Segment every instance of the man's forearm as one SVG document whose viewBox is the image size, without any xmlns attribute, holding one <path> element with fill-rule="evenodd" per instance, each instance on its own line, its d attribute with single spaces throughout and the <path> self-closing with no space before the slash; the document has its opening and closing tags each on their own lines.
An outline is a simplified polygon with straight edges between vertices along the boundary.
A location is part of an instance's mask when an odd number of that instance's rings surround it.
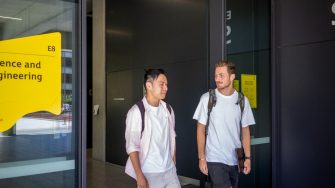
<svg viewBox="0 0 335 188">
<path fill-rule="evenodd" d="M 250 137 L 250 129 L 249 127 L 245 127 L 243 128 L 242 129 L 242 142 L 244 150 L 246 156 L 250 157 L 251 155 L 251 149 L 250 142 L 251 144 Z"/>
<path fill-rule="evenodd" d="M 140 162 L 139 159 L 139 155 L 137 151 L 130 153 L 129 156 L 133 166 L 135 172 L 137 177 L 140 177 L 138 176 L 143 175 L 143 171 L 142 173 Z"/>
<path fill-rule="evenodd" d="M 205 125 L 203 125 L 199 123 L 197 125 L 197 141 L 198 151 L 198 155 L 199 159 L 203 159 L 203 161 L 206 157 L 205 156 Z"/>
</svg>

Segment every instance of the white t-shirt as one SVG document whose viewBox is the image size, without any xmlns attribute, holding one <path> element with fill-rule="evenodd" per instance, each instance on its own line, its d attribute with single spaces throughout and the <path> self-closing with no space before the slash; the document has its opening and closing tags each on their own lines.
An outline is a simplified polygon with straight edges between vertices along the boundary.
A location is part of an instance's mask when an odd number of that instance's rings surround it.
<svg viewBox="0 0 335 188">
<path fill-rule="evenodd" d="M 158 107 L 149 106 L 151 107 L 144 113 L 148 113 L 148 116 L 152 124 L 151 142 L 149 148 L 147 157 L 143 163 L 142 167 L 142 171 L 146 173 L 155 173 L 164 172 L 174 166 L 173 161 L 170 154 L 170 143 L 169 141 L 170 135 L 168 123 L 168 115 L 161 103 Z"/>
<path fill-rule="evenodd" d="M 240 105 L 236 103 L 238 99 L 238 94 L 235 90 L 231 96 L 225 96 L 220 93 L 216 88 L 215 92 L 217 99 L 215 107 L 213 107 L 210 117 L 207 140 L 206 141 L 206 160 L 209 162 L 218 162 L 223 163 L 229 165 L 237 165 L 237 159 L 235 151 L 235 148 L 241 147 L 240 136 L 240 124 L 241 114 Z M 202 124 L 206 126 L 207 120 L 208 102 L 209 98 L 209 92 L 203 94 L 198 105 L 193 117 L 197 121 Z M 242 127 L 246 127 L 255 124 L 254 117 L 247 97 L 245 97 L 245 106 L 243 112 L 242 121 Z"/>
</svg>

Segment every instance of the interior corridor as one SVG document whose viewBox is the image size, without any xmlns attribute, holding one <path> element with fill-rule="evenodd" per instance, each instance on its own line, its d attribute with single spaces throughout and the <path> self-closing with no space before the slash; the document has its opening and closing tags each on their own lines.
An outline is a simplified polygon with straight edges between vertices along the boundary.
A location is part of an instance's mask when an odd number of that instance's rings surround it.
<svg viewBox="0 0 335 188">
<path fill-rule="evenodd" d="M 136 188 L 136 181 L 131 178 L 124 173 L 124 168 L 121 166 L 115 165 L 110 163 L 106 163 L 98 160 L 92 159 L 92 154 L 91 150 L 88 150 L 87 155 L 87 187 L 90 188 Z M 199 187 L 185 182 L 184 182 L 181 180 L 182 187 L 185 188 L 196 188 Z"/>
</svg>

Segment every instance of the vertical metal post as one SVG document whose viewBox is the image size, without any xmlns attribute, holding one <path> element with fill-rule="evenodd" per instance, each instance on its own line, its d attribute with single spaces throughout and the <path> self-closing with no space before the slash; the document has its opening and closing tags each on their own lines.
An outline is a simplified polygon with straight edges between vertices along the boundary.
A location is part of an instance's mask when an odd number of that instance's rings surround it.
<svg viewBox="0 0 335 188">
<path fill-rule="evenodd" d="M 277 33 L 277 12 L 276 10 L 278 2 L 274 0 L 271 0 L 271 50 L 271 90 L 272 120 L 272 140 L 271 144 L 272 152 L 272 187 L 275 188 L 279 187 L 279 182 L 281 178 L 279 177 L 280 173 L 278 173 L 280 168 L 280 152 L 281 154 L 280 147 L 280 126 L 279 128 L 280 122 L 280 106 L 281 102 L 278 93 L 280 93 L 280 86 L 281 86 L 279 77 L 280 73 L 279 71 L 280 69 L 279 65 L 277 61 Z"/>
<path fill-rule="evenodd" d="M 77 94 L 79 98 L 78 112 L 78 116 L 74 116 L 78 118 L 78 128 L 77 126 L 78 134 L 77 140 L 78 146 L 77 144 L 78 150 L 78 174 L 79 178 L 78 183 L 78 187 L 86 188 L 86 142 L 87 110 L 87 59 L 86 55 L 87 45 L 86 31 L 87 31 L 86 23 L 87 17 L 86 19 L 87 14 L 86 9 L 86 0 L 82 0 L 84 1 L 79 1 L 78 20 L 78 41 L 77 45 L 78 53 L 78 62 L 80 62 L 78 67 L 78 81 L 77 83 L 78 87 Z"/>
<path fill-rule="evenodd" d="M 210 89 L 215 87 L 214 78 L 214 72 L 215 64 L 221 59 L 226 59 L 227 55 L 226 36 L 226 0 L 209 0 L 209 73 L 208 75 L 210 76 L 209 81 L 210 81 L 209 85 Z"/>
</svg>

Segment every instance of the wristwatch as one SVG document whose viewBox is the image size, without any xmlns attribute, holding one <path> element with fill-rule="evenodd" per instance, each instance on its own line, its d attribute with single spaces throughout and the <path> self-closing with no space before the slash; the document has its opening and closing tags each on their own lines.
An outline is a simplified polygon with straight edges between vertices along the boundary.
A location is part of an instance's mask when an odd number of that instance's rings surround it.
<svg viewBox="0 0 335 188">
<path fill-rule="evenodd" d="M 245 156 L 245 160 L 249 159 L 250 161 L 252 159 L 251 156 Z"/>
</svg>

